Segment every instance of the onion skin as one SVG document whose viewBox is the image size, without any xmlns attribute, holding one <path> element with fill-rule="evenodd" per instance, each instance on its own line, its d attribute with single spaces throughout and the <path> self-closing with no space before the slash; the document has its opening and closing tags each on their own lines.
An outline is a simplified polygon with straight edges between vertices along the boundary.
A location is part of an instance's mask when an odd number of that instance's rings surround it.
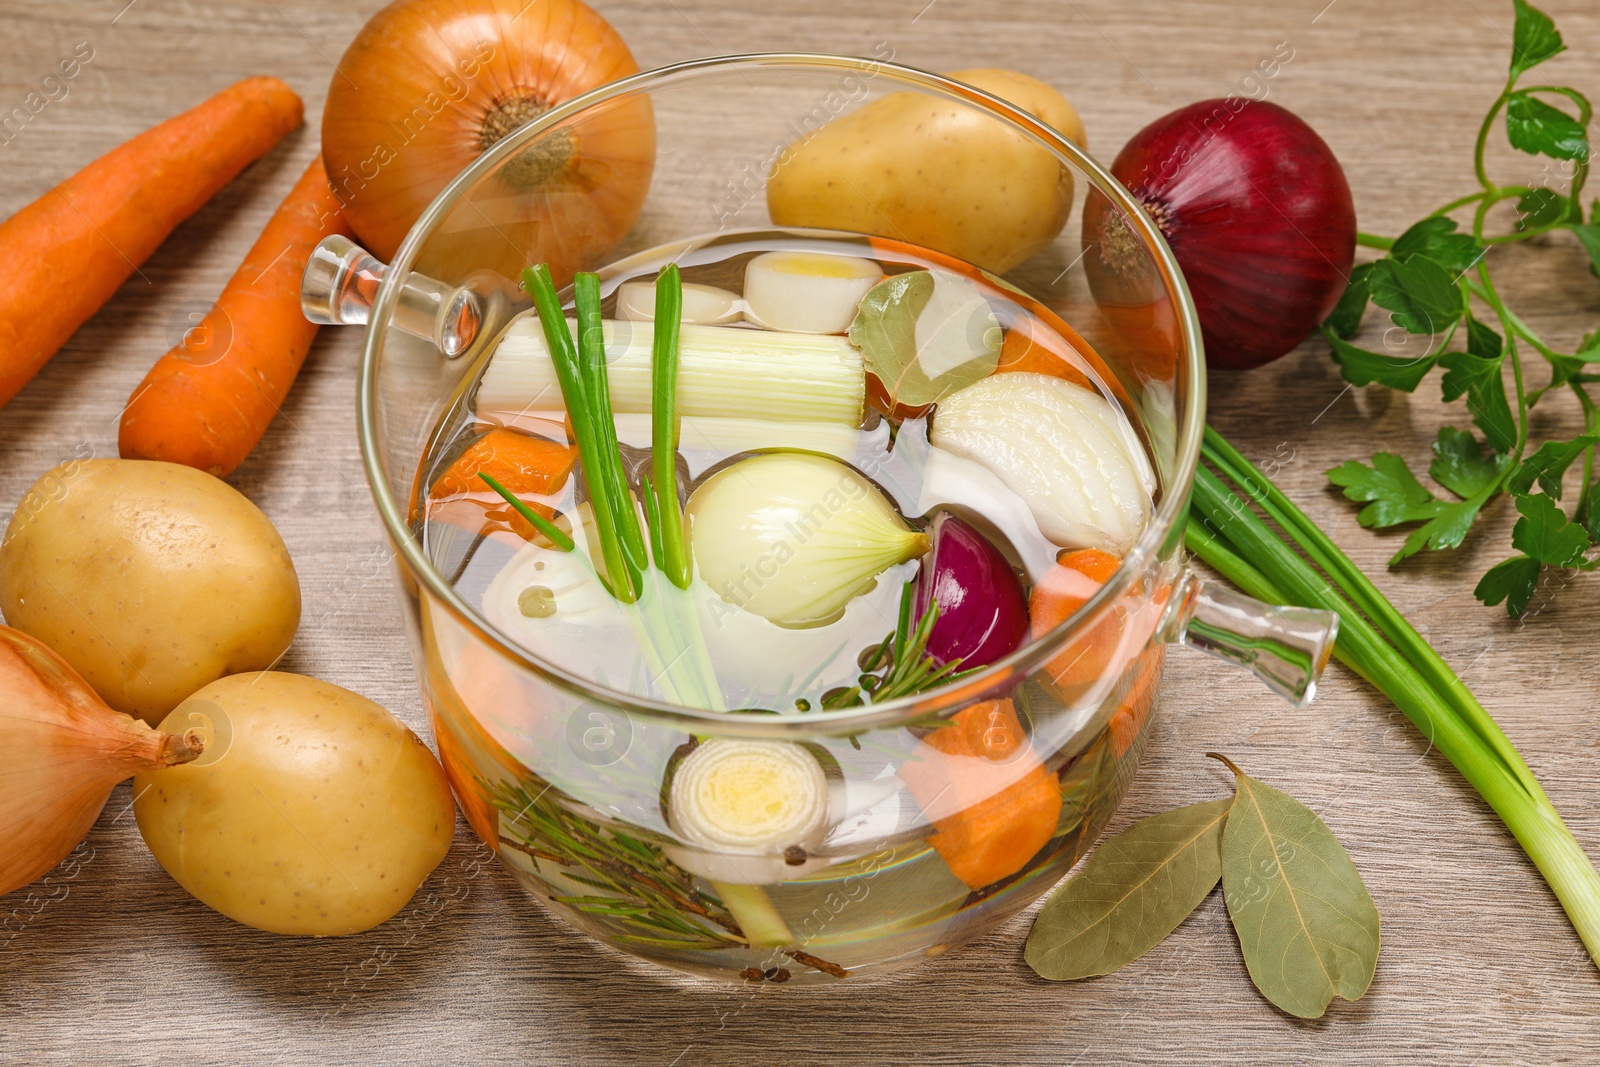
<svg viewBox="0 0 1600 1067">
<path fill-rule="evenodd" d="M 110 709 L 66 662 L 39 641 L 13 628 L 0 626 L 0 750 L 5 756 L 0 768 L 0 896 L 25 886 L 55 867 L 83 840 L 101 812 L 114 786 L 132 775 L 192 760 L 200 754 L 200 741 L 154 730 L 143 722 Z"/>
<path fill-rule="evenodd" d="M 346 219 L 372 253 L 388 261 L 421 212 L 446 185 L 498 138 L 543 111 L 608 82 L 636 73 L 638 68 L 624 41 L 606 21 L 579 0 L 398 0 L 374 15 L 344 53 L 330 84 L 322 125 L 323 158 Z M 653 112 L 646 97 L 622 100 L 528 149 L 471 195 L 476 204 L 451 217 L 429 243 L 428 255 L 456 268 L 494 267 L 511 276 L 531 262 L 548 262 L 559 285 L 606 254 L 634 223 L 648 191 L 656 151 Z"/>
<path fill-rule="evenodd" d="M 1304 340 L 1330 312 L 1345 288 L 1354 257 L 1357 220 L 1347 179 L 1331 149 L 1303 120 L 1276 104 L 1231 98 L 1198 102 L 1160 118 L 1135 134 L 1114 160 L 1111 171 L 1155 218 L 1179 262 L 1198 309 L 1208 362 L 1213 368 L 1246 369 L 1278 359 Z M 1148 257 L 1132 244 L 1120 214 L 1099 194 L 1090 197 L 1084 213 L 1084 244 L 1097 246 L 1085 263 L 1096 297 L 1116 304 L 1156 299 Z M 1129 299 L 1139 287 L 1136 275 L 1149 275 L 1144 300 Z"/>
<path fill-rule="evenodd" d="M 1007 559 L 979 531 L 953 515 L 941 511 L 934 519 L 931 532 L 933 546 L 918 575 L 913 599 L 915 620 L 920 620 L 936 600 L 940 610 L 932 628 L 926 650 L 939 664 L 959 660 L 963 670 L 990 665 L 1012 652 L 1029 637 L 1028 606 L 1020 584 Z"/>
</svg>

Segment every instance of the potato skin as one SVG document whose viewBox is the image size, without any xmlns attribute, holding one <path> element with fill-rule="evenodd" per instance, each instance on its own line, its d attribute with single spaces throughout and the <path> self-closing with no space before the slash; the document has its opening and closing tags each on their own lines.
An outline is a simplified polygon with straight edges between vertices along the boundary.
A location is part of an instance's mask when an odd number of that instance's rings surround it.
<svg viewBox="0 0 1600 1067">
<path fill-rule="evenodd" d="M 382 707 L 348 690 L 308 677 L 279 671 L 225 677 L 194 694 L 167 717 L 161 728 L 176 733 L 204 725 L 209 748 L 196 762 L 134 777 L 134 809 L 139 829 L 152 853 L 174 879 L 201 902 L 239 922 L 273 933 L 322 936 L 354 934 L 382 923 L 400 911 L 447 852 L 455 830 L 455 806 L 442 770 L 427 745 Z"/>
<path fill-rule="evenodd" d="M 110 706 L 155 724 L 193 691 L 226 674 L 267 668 L 287 649 L 298 626 L 301 604 L 298 581 L 285 544 L 267 517 L 237 490 L 211 475 L 182 465 L 154 461 L 90 459 L 69 461 L 44 474 L 22 499 L 0 546 L 0 608 L 7 622 L 46 643 L 80 672 Z"/>
<path fill-rule="evenodd" d="M 828 123 L 783 153 L 766 187 L 769 213 L 775 225 L 840 229 L 896 239 L 949 254 L 1001 274 L 1045 247 L 1064 227 L 1073 198 L 1073 177 L 1047 151 L 968 106 L 914 91 L 892 93 Z M 970 68 L 947 75 L 1012 102 L 1082 146 L 1085 141 L 1083 123 L 1069 102 L 1047 84 L 1014 71 Z"/>
</svg>

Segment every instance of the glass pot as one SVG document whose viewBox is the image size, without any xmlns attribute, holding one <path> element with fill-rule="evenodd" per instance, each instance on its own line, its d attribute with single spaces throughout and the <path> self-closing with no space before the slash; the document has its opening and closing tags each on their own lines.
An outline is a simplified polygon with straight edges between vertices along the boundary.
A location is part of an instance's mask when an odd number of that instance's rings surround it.
<svg viewBox="0 0 1600 1067">
<path fill-rule="evenodd" d="M 1181 534 L 1204 421 L 1204 362 L 1194 306 L 1170 250 L 1141 206 L 1079 147 L 1002 100 L 936 75 L 869 58 L 766 53 L 694 61 L 632 76 L 553 109 L 495 144 L 436 197 L 387 266 L 341 237 L 324 242 L 306 270 L 305 308 L 316 322 L 366 325 L 359 386 L 359 433 L 366 474 L 393 547 L 422 689 L 443 763 L 469 822 L 529 891 L 562 919 L 621 950 L 672 968 L 740 981 L 828 982 L 908 965 L 988 932 L 1046 892 L 1096 840 L 1132 779 L 1148 732 L 1167 643 L 1187 643 L 1249 667 L 1290 702 L 1309 701 L 1332 644 L 1335 620 L 1324 612 L 1273 608 L 1198 581 L 1186 570 Z M 638 157 L 591 160 L 590 176 L 634 191 L 639 215 L 617 247 L 585 233 L 558 235 L 570 269 L 600 269 L 606 292 L 673 259 L 686 263 L 774 230 L 763 189 L 771 170 L 826 123 L 891 94 L 921 94 L 1052 159 L 1078 190 L 1061 234 L 1004 278 L 1077 332 L 1145 442 L 1159 485 L 1153 517 L 1122 565 L 1065 623 L 988 668 L 914 697 L 831 712 L 736 714 L 679 706 L 611 690 L 568 672 L 499 632 L 425 547 L 419 505 L 424 463 L 447 421 L 469 401 L 481 367 L 510 319 L 530 306 L 516 281 L 520 268 L 552 257 L 539 235 L 595 185 L 526 192 L 526 175 L 587 144 L 615 144 L 619 128 L 655 148 L 653 168 Z M 669 776 L 699 748 L 731 737 L 799 745 L 827 772 L 828 829 L 822 840 L 767 855 L 685 841 L 665 815 Z M 879 256 L 913 262 L 929 253 L 894 240 L 893 229 L 870 245 Z M 1091 211 L 1090 245 L 1081 241 L 1084 211 Z"/>
</svg>

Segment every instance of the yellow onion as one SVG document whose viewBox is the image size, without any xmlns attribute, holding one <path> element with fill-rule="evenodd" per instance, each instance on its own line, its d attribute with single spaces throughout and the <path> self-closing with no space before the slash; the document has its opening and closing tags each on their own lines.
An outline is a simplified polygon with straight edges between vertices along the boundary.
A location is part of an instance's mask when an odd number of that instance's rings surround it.
<svg viewBox="0 0 1600 1067">
<path fill-rule="evenodd" d="M 851 599 L 872 589 L 883 570 L 926 553 L 930 542 L 925 534 L 910 528 L 882 493 L 857 471 L 834 459 L 800 453 L 771 453 L 748 458 L 719 471 L 697 488 L 687 505 L 693 555 L 701 576 L 724 600 L 784 627 L 820 626 L 838 619 Z"/>
<path fill-rule="evenodd" d="M 200 755 L 200 739 L 157 731 L 141 721 L 110 709 L 66 662 L 37 640 L 13 628 L 0 627 L 0 749 L 4 754 L 0 769 L 0 896 L 26 885 L 53 868 L 81 842 L 100 814 L 115 784 L 133 775 L 189 761 Z"/>
<path fill-rule="evenodd" d="M 622 39 L 606 21 L 579 0 L 397 0 L 373 16 L 344 53 L 330 84 L 321 127 L 326 169 L 345 218 L 370 250 L 387 261 L 420 214 L 448 182 L 497 141 L 557 105 L 608 82 L 636 73 L 638 67 Z M 654 116 L 647 97 L 633 96 L 604 105 L 543 136 L 474 189 L 436 235 L 428 254 L 499 270 L 511 277 L 530 263 L 545 262 L 562 285 L 574 271 L 594 266 L 632 226 L 648 192 L 655 156 Z"/>
</svg>

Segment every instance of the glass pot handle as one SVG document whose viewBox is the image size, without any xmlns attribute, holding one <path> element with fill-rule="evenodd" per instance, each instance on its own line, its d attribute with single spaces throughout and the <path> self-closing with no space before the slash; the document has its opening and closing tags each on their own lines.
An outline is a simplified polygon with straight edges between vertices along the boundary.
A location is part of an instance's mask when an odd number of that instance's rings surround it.
<svg viewBox="0 0 1600 1067">
<path fill-rule="evenodd" d="M 341 234 L 324 238 L 312 253 L 302 279 L 301 306 L 307 319 L 321 325 L 366 325 L 369 320 L 371 307 L 388 266 Z M 405 333 L 434 344 L 448 358 L 455 358 L 467 351 L 478 336 L 484 320 L 482 297 L 471 288 L 455 288 L 413 272 L 403 285 L 393 312 L 392 325 Z"/>
<path fill-rule="evenodd" d="M 1162 637 L 1250 669 L 1269 688 L 1299 708 L 1309 703 L 1314 697 L 1322 672 L 1332 654 L 1340 620 L 1335 613 L 1322 609 L 1272 605 L 1250 597 L 1225 586 L 1190 577 L 1183 595 L 1177 599 L 1162 628 Z"/>
</svg>

